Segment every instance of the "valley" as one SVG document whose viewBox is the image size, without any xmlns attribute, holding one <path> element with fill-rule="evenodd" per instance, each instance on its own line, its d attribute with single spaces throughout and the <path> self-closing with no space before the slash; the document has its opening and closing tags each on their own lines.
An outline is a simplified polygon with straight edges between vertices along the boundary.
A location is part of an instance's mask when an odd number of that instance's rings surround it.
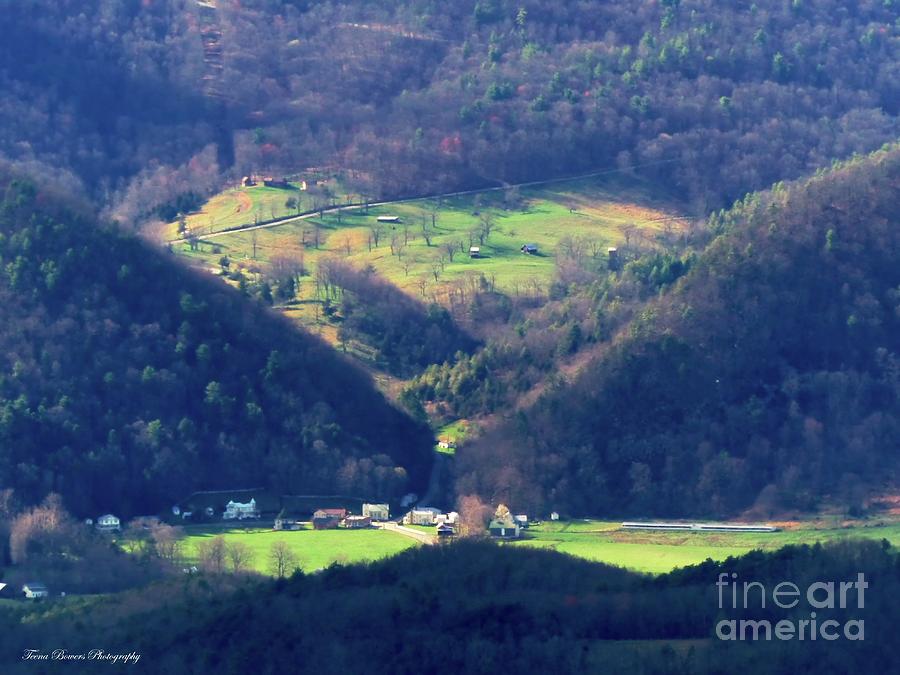
<svg viewBox="0 0 900 675">
<path fill-rule="evenodd" d="M 235 281 L 238 274 L 252 281 L 269 280 L 274 287 L 283 273 L 272 269 L 292 265 L 298 273 L 292 295 L 275 300 L 285 314 L 337 344 L 336 323 L 321 308 L 327 299 L 317 273 L 319 261 L 337 259 L 360 268 L 370 268 L 413 298 L 450 306 L 455 295 L 480 285 L 514 297 L 543 297 L 548 293 L 559 257 L 568 251 L 606 263 L 607 249 L 640 242 L 677 241 L 686 225 L 678 200 L 649 184 L 606 172 L 598 177 L 481 191 L 439 198 L 407 199 L 391 204 L 352 207 L 322 206 L 323 213 L 255 228 L 251 213 L 285 218 L 284 201 L 313 199 L 297 189 L 235 188 L 215 197 L 197 213 L 186 217 L 188 228 L 198 228 L 190 241 L 176 240 L 171 245 L 192 264 Z M 214 238 L 204 237 L 204 222 L 219 223 L 223 228 L 250 227 L 249 231 L 217 234 Z M 240 205 L 243 194 L 256 205 L 245 211 Z M 177 234 L 177 223 L 171 223 L 166 230 L 170 237 Z M 533 253 L 522 252 L 526 245 L 535 245 Z"/>
<path fill-rule="evenodd" d="M 548 2 L 533 0 L 82 0 L 28 0 L 0 11 L 0 665 L 4 675 L 94 675 L 118 664 L 153 675 L 599 674 L 674 675 L 900 672 L 900 454 L 900 2 L 896 0 L 663 0 Z"/>
<path fill-rule="evenodd" d="M 622 529 L 620 521 L 581 519 L 534 522 L 516 540 L 494 542 L 498 546 L 537 548 L 645 574 L 658 575 L 711 560 L 719 562 L 757 552 L 773 552 L 787 546 L 820 545 L 866 541 L 887 542 L 892 546 L 900 546 L 900 517 L 883 514 L 864 519 L 848 519 L 830 515 L 813 515 L 786 523 L 777 523 L 779 530 L 773 533 L 695 532 L 639 532 Z M 367 563 L 389 558 L 421 544 L 391 529 L 339 530 L 313 530 L 311 523 L 302 523 L 299 531 L 281 532 L 272 530 L 271 525 L 260 523 L 240 527 L 212 524 L 183 526 L 180 542 L 181 565 L 202 569 L 204 564 L 199 549 L 213 538 L 221 537 L 226 547 L 236 543 L 247 547 L 243 570 L 272 576 L 271 545 L 280 540 L 288 546 L 294 564 L 305 573 L 317 572 L 334 564 L 347 565 Z M 434 526 L 407 525 L 438 544 Z M 223 567 L 230 569 L 229 561 L 223 560 Z"/>
</svg>

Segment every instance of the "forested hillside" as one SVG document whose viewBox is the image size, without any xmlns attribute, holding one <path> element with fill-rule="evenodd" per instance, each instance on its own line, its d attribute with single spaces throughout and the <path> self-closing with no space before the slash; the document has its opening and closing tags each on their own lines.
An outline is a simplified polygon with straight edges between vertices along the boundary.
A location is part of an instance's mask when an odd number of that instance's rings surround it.
<svg viewBox="0 0 900 675">
<path fill-rule="evenodd" d="M 37 0 L 7 6 L 1 19 L 6 37 L 0 45 L 0 153 L 10 158 L 74 172 L 94 196 L 116 202 L 118 216 L 125 221 L 191 208 L 215 183 L 220 172 L 292 172 L 311 166 L 348 168 L 360 194 L 406 194 L 575 173 L 597 168 L 642 166 L 637 170 L 690 196 L 698 214 L 728 204 L 748 191 L 806 174 L 835 158 L 873 150 L 898 134 L 898 7 L 891 0 L 764 0 L 723 3 L 712 0 L 541 2 L 534 0 L 393 0 L 375 3 L 348 0 L 320 3 L 279 0 L 223 0 L 202 4 L 186 0 L 56 2 Z"/>
<path fill-rule="evenodd" d="M 260 583 L 213 575 L 156 585 L 147 590 L 120 595 L 117 603 L 90 601 L 66 607 L 20 604 L 0 612 L 0 647 L 13 673 L 32 673 L 36 664 L 17 661 L 23 645 L 46 651 L 63 645 L 73 653 L 102 646 L 108 653 L 140 654 L 136 672 L 192 673 L 306 672 L 324 675 L 350 673 L 580 673 L 615 672 L 654 675 L 740 672 L 844 674 L 864 663 L 874 672 L 891 672 L 897 656 L 897 642 L 891 636 L 899 614 L 892 600 L 899 588 L 895 551 L 876 542 L 840 545 L 788 547 L 771 554 L 755 553 L 723 563 L 710 562 L 655 579 L 549 552 L 469 542 L 448 546 L 424 547 L 368 567 L 332 567 L 315 576 L 298 575 L 275 583 Z M 732 572 L 771 587 L 787 578 L 804 588 L 823 579 L 856 579 L 861 569 L 870 587 L 859 610 L 853 589 L 846 608 L 817 609 L 819 623 L 832 618 L 838 627 L 852 619 L 864 620 L 864 640 L 770 640 L 722 642 L 714 638 L 717 620 L 745 618 L 809 622 L 809 606 L 804 597 L 796 609 L 780 610 L 770 602 L 760 611 L 753 595 L 749 610 L 719 610 L 713 580 Z M 68 662 L 65 672 L 96 672 L 96 664 Z M 369 628 L 376 619 L 380 630 Z"/>
<path fill-rule="evenodd" d="M 708 225 L 718 236 L 671 291 L 642 309 L 606 354 L 586 367 L 571 385 L 550 387 L 536 404 L 458 454 L 460 494 L 476 493 L 540 510 L 554 508 L 575 513 L 684 514 L 724 514 L 755 505 L 762 513 L 785 508 L 808 508 L 829 497 L 859 509 L 866 491 L 895 480 L 900 439 L 900 389 L 898 353 L 900 290 L 898 200 L 900 196 L 900 149 L 895 146 L 788 187 L 778 185 L 768 193 L 750 195 L 728 212 L 714 214 Z"/>
<path fill-rule="evenodd" d="M 336 492 L 386 499 L 424 481 L 430 465 L 431 434 L 388 404 L 367 377 L 323 344 L 234 290 L 182 268 L 166 254 L 99 222 L 81 209 L 64 207 L 47 191 L 6 175 L 0 182 L 0 304 L 4 308 L 0 334 L 0 484 L 15 491 L 22 503 L 35 503 L 51 491 L 60 493 L 76 516 L 111 511 L 125 516 L 165 509 L 196 489 L 268 486 L 283 493 Z"/>
</svg>

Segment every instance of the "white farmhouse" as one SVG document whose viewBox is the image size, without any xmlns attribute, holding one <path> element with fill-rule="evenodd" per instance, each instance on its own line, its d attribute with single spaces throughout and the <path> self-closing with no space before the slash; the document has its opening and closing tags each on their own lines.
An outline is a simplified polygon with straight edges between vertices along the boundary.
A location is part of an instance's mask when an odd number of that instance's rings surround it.
<svg viewBox="0 0 900 675">
<path fill-rule="evenodd" d="M 390 512 L 389 505 L 385 503 L 363 503 L 362 508 L 362 515 L 371 518 L 372 521 L 386 521 L 390 519 Z"/>
<path fill-rule="evenodd" d="M 255 498 L 251 498 L 250 502 L 246 503 L 242 503 L 233 501 L 229 501 L 226 505 L 223 515 L 223 520 L 229 520 L 236 519 L 240 520 L 249 519 L 257 519 L 261 516 L 256 505 Z"/>
<path fill-rule="evenodd" d="M 438 525 L 448 524 L 449 525 L 456 525 L 459 519 L 459 515 L 456 511 L 452 511 L 446 514 L 442 513 L 435 515 L 435 524 Z"/>
<path fill-rule="evenodd" d="M 443 515 L 440 510 L 432 507 L 421 507 L 411 510 L 404 518 L 404 524 L 421 525 L 426 525 L 428 526 L 436 524 L 437 517 Z"/>
</svg>

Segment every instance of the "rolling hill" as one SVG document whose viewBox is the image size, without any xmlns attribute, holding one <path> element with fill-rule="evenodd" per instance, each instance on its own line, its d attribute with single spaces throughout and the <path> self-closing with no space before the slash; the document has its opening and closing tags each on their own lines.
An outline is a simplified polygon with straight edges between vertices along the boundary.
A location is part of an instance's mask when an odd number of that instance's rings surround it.
<svg viewBox="0 0 900 675">
<path fill-rule="evenodd" d="M 13 489 L 24 503 L 35 503 L 52 491 L 62 493 L 70 510 L 80 517 L 110 510 L 124 516 L 165 510 L 194 490 L 265 486 L 285 494 L 335 492 L 387 499 L 427 480 L 432 441 L 429 431 L 390 405 L 373 387 L 370 378 L 322 343 L 238 292 L 187 270 L 164 252 L 99 221 L 85 208 L 67 206 L 52 191 L 6 173 L 1 181 L 4 196 L 0 210 L 0 284 L 4 320 L 0 329 L 3 374 L 0 378 L 0 484 Z"/>
<path fill-rule="evenodd" d="M 512 416 L 481 441 L 457 451 L 459 494 L 477 493 L 542 511 L 551 508 L 576 513 L 728 514 L 753 506 L 760 512 L 809 508 L 830 497 L 858 512 L 868 491 L 896 486 L 897 457 L 893 450 L 900 441 L 900 390 L 897 377 L 900 231 L 896 206 L 900 184 L 900 148 L 891 146 L 870 156 L 839 165 L 803 182 L 748 196 L 729 211 L 714 214 L 708 225 L 717 236 L 673 289 L 641 309 L 613 341 L 613 346 L 572 378 L 547 389 L 534 405 Z"/>
<path fill-rule="evenodd" d="M 71 654 L 98 648 L 98 634 L 106 654 L 139 654 L 138 672 L 195 673 L 295 672 L 310 673 L 444 673 L 551 672 L 555 673 L 628 672 L 657 675 L 741 672 L 840 674 L 857 670 L 860 662 L 890 672 L 898 651 L 891 632 L 899 613 L 891 599 L 898 589 L 895 549 L 873 542 L 811 547 L 799 546 L 694 566 L 656 579 L 550 552 L 467 542 L 454 545 L 418 548 L 369 566 L 333 566 L 315 575 L 303 575 L 268 583 L 222 575 L 174 580 L 109 599 L 82 598 L 49 605 L 22 603 L 0 609 L 0 653 L 9 655 L 10 673 L 33 673 L 35 664 L 17 660 L 23 644 L 42 652 L 63 644 Z M 832 619 L 840 632 L 850 620 L 864 622 L 864 640 L 749 640 L 721 641 L 715 637 L 719 620 L 809 621 L 810 604 L 804 598 L 795 609 L 777 609 L 717 607 L 713 580 L 734 571 L 740 579 L 755 579 L 769 590 L 787 576 L 804 589 L 823 579 L 856 579 L 861 569 L 870 585 L 861 608 L 851 590 L 847 608 L 818 609 L 819 622 Z M 66 672 L 96 672 L 97 663 L 66 663 Z"/>
</svg>

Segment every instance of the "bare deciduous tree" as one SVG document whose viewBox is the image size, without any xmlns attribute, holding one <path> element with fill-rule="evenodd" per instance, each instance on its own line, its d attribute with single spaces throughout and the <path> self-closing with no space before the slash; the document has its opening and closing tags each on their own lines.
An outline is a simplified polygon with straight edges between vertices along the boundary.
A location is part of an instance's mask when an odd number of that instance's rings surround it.
<svg viewBox="0 0 900 675">
<path fill-rule="evenodd" d="M 151 529 L 151 539 L 158 557 L 172 564 L 176 564 L 180 556 L 181 548 L 181 529 L 165 524 L 159 524 Z"/>
<path fill-rule="evenodd" d="M 483 213 L 479 219 L 479 225 L 477 234 L 480 245 L 484 245 L 497 225 L 492 215 L 488 213 Z"/>
<path fill-rule="evenodd" d="M 448 258 L 450 263 L 452 264 L 454 255 L 458 247 L 458 242 L 454 240 L 443 242 L 442 249 L 446 254 Z"/>
<path fill-rule="evenodd" d="M 485 527 L 491 515 L 491 507 L 481 501 L 479 497 L 475 495 L 467 495 L 460 497 L 458 506 L 459 514 L 459 534 L 462 536 L 481 536 L 485 534 Z"/>
<path fill-rule="evenodd" d="M 375 248 L 379 247 L 379 242 L 384 232 L 384 228 L 381 224 L 376 222 L 369 227 L 370 236 Z"/>
<path fill-rule="evenodd" d="M 197 546 L 197 551 L 198 557 L 201 567 L 209 572 L 220 573 L 225 570 L 226 558 L 226 545 L 224 537 L 218 536 L 211 539 L 203 541 Z"/>
<path fill-rule="evenodd" d="M 253 557 L 253 550 L 246 544 L 239 541 L 235 541 L 228 544 L 226 548 L 226 555 L 232 572 L 237 573 L 244 571 L 251 565 Z"/>
<path fill-rule="evenodd" d="M 426 246 L 430 247 L 432 245 L 431 232 L 429 231 L 429 227 L 427 219 L 424 216 L 421 221 L 421 227 Z"/>
<path fill-rule="evenodd" d="M 298 567 L 298 563 L 296 555 L 285 540 L 277 540 L 272 545 L 269 552 L 270 571 L 278 578 L 283 578 L 289 575 Z"/>
</svg>

